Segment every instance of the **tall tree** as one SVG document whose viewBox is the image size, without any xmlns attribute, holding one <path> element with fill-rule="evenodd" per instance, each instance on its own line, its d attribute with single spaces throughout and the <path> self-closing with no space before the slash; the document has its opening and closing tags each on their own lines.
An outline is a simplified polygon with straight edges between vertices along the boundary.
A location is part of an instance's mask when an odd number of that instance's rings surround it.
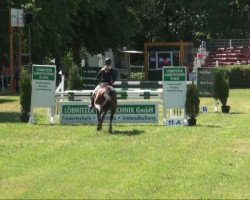
<svg viewBox="0 0 250 200">
<path fill-rule="evenodd" d="M 29 9 L 34 12 L 34 22 L 32 26 L 32 43 L 33 57 L 36 62 L 41 62 L 45 56 L 56 57 L 59 61 L 67 48 L 67 44 L 71 37 L 67 33 L 71 31 L 71 26 L 70 26 L 72 18 L 71 17 L 76 11 L 78 7 L 78 0 L 71 1 L 61 0 L 44 0 L 42 1 L 35 1 Z"/>
<path fill-rule="evenodd" d="M 250 22 L 249 15 L 250 11 L 249 0 L 223 0 L 219 1 L 215 0 L 192 0 L 188 1 L 184 0 L 145 0 L 143 4 L 140 5 L 140 9 L 136 10 L 137 17 L 141 24 L 141 32 L 145 32 L 146 38 L 150 41 L 174 41 L 183 40 L 195 42 L 200 39 L 215 38 L 247 38 L 249 33 L 248 25 Z"/>
<path fill-rule="evenodd" d="M 0 1 L 0 38 L 0 70 L 2 66 L 2 65 L 7 64 L 8 56 L 7 56 L 9 52 L 9 34 L 8 36 L 9 30 L 9 26 L 8 28 L 9 22 L 9 11 L 10 3 L 7 1 Z M 1 70 L 0 72 L 1 74 Z"/>
<path fill-rule="evenodd" d="M 74 16 L 74 20 L 72 25 L 73 31 L 72 33 L 73 43 L 72 43 L 75 54 L 79 51 L 80 46 L 84 46 L 90 53 L 99 53 L 104 51 L 110 48 L 115 49 L 119 47 L 123 46 L 130 42 L 130 38 L 134 35 L 135 26 L 134 15 L 130 8 L 128 0 L 116 1 L 118 0 L 97 0 L 95 1 L 81 0 L 79 4 L 79 9 L 77 13 L 78 14 Z M 79 58 L 76 54 L 74 57 Z"/>
<path fill-rule="evenodd" d="M 34 62 L 41 63 L 45 57 L 56 57 L 60 61 L 62 56 L 67 52 L 72 50 L 75 63 L 80 64 L 80 50 L 83 48 L 92 54 L 102 52 L 110 48 L 116 49 L 124 46 L 128 46 L 142 49 L 144 42 L 151 41 L 176 41 L 183 40 L 195 42 L 200 39 L 213 38 L 247 38 L 249 34 L 250 22 L 250 11 L 249 0 L 184 0 L 93 0 L 76 0 L 72 1 L 66 0 L 1 0 L 0 3 L 0 56 L 4 53 L 8 53 L 8 22 L 9 20 L 8 7 L 23 8 L 34 13 L 34 20 L 31 26 L 32 56 Z M 25 37 L 28 42 L 27 27 Z"/>
</svg>

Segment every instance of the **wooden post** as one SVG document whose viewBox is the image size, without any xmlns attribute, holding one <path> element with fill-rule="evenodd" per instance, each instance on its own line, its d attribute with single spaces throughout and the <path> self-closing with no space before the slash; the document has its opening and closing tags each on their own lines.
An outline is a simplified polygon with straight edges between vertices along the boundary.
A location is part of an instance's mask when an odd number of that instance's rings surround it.
<svg viewBox="0 0 250 200">
<path fill-rule="evenodd" d="M 184 65 L 184 57 L 185 53 L 183 41 L 181 39 L 180 46 L 180 64 L 181 66 Z"/>
<path fill-rule="evenodd" d="M 23 46 L 22 39 L 22 29 L 23 28 L 19 27 L 19 49 L 18 54 L 19 58 L 18 59 L 18 65 L 20 69 L 22 65 L 22 44 Z"/>
<path fill-rule="evenodd" d="M 9 8 L 9 40 L 10 56 L 10 85 L 12 93 L 14 90 L 14 73 L 13 66 L 14 68 L 14 63 L 13 59 L 14 61 L 13 45 L 13 29 L 11 23 L 11 8 Z"/>
<path fill-rule="evenodd" d="M 144 43 L 144 67 L 145 79 L 148 80 L 148 56 L 147 49 L 147 45 L 148 44 Z"/>
</svg>

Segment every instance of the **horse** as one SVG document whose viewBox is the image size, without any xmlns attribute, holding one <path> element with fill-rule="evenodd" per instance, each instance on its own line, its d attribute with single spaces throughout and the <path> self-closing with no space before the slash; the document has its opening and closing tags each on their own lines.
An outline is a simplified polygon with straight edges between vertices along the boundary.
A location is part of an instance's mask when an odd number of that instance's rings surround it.
<svg viewBox="0 0 250 200">
<path fill-rule="evenodd" d="M 111 86 L 107 84 L 102 84 L 96 92 L 95 94 L 94 101 L 94 106 L 97 112 L 97 121 L 98 119 L 97 127 L 97 131 L 100 131 L 102 128 L 103 121 L 105 117 L 107 112 L 110 111 L 109 129 L 109 133 L 112 133 L 112 123 L 113 117 L 116 111 L 117 107 L 117 97 L 115 89 Z"/>
</svg>

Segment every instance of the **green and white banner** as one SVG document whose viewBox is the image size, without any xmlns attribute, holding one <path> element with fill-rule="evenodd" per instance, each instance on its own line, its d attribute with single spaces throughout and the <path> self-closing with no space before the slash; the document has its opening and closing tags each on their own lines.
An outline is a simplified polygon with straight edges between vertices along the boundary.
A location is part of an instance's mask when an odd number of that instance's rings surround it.
<svg viewBox="0 0 250 200">
<path fill-rule="evenodd" d="M 144 102 L 146 103 L 138 102 L 119 102 L 118 107 L 113 119 L 113 123 L 158 123 L 158 102 Z M 59 102 L 59 122 L 63 124 L 73 124 L 77 123 L 84 124 L 93 124 L 97 123 L 97 118 L 96 111 L 88 109 L 88 102 L 76 101 L 69 101 L 65 102 Z M 104 120 L 109 121 L 109 114 L 108 112 Z"/>
<path fill-rule="evenodd" d="M 209 67 L 211 68 L 205 67 L 200 67 L 202 68 L 197 68 L 197 86 L 199 90 L 199 93 L 201 97 L 213 97 L 214 83 L 215 72 L 216 68 L 214 67 Z"/>
<path fill-rule="evenodd" d="M 186 68 L 184 67 L 164 67 L 163 70 L 163 104 L 165 108 L 165 109 L 184 108 L 185 108 L 186 92 L 186 87 L 187 89 L 186 82 Z"/>
<path fill-rule="evenodd" d="M 31 103 L 31 107 L 54 107 L 55 101 L 56 80 L 56 66 L 54 65 L 33 65 L 32 70 L 32 90 Z"/>
</svg>

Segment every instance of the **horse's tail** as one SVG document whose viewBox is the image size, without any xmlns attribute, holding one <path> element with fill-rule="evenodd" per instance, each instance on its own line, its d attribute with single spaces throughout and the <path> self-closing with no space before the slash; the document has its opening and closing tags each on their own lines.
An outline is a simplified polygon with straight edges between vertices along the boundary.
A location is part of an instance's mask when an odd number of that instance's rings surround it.
<svg viewBox="0 0 250 200">
<path fill-rule="evenodd" d="M 117 101 L 116 98 L 116 93 L 115 89 L 111 86 L 109 86 L 105 92 L 104 97 L 105 95 L 105 102 L 103 104 L 102 109 L 107 110 L 105 109 L 109 109 L 112 105 L 113 101 L 115 100 L 115 107 L 117 103 L 116 102 Z"/>
</svg>

